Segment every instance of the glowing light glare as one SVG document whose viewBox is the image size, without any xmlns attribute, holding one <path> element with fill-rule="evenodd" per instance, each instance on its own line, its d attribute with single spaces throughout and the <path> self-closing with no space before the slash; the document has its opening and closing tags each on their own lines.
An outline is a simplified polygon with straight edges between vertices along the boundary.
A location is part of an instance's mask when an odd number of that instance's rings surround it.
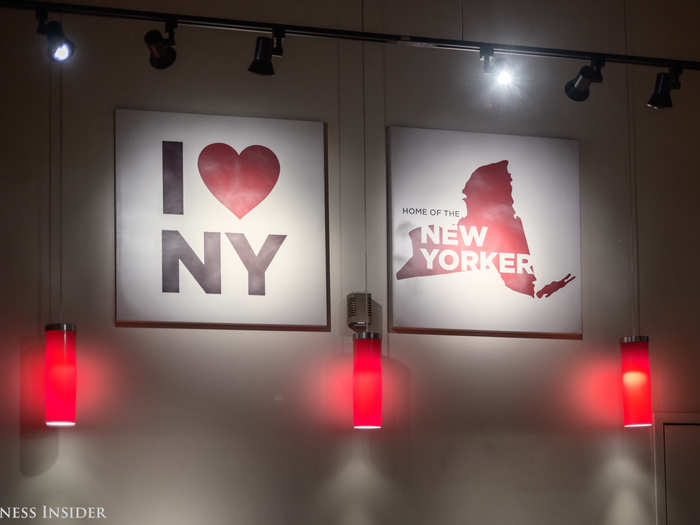
<svg viewBox="0 0 700 525">
<path fill-rule="evenodd" d="M 623 339 L 621 346 L 621 362 L 624 420 L 624 427 L 629 428 L 648 427 L 652 425 L 653 416 L 652 411 L 650 369 L 648 346 L 648 337 L 631 337 Z"/>
<path fill-rule="evenodd" d="M 353 376 L 353 428 L 358 429 L 380 429 L 382 425 L 382 374 L 381 351 L 381 340 L 376 334 L 370 333 L 355 334 L 354 345 Z"/>
<path fill-rule="evenodd" d="M 623 374 L 623 383 L 625 387 L 643 387 L 647 380 L 647 376 L 641 372 L 635 371 L 631 371 Z"/>
<path fill-rule="evenodd" d="M 63 43 L 54 50 L 53 55 L 54 59 L 58 61 L 64 61 L 68 59 L 71 55 L 71 51 L 70 47 L 67 43 Z"/>
<path fill-rule="evenodd" d="M 503 70 L 498 73 L 497 78 L 497 83 L 502 86 L 506 86 L 512 84 L 513 80 L 513 77 L 511 73 L 507 70 Z"/>
<path fill-rule="evenodd" d="M 47 421 L 45 426 L 52 427 L 71 427 L 75 426 L 75 422 L 59 421 Z"/>
<path fill-rule="evenodd" d="M 45 421 L 47 426 L 54 427 L 68 427 L 76 425 L 76 339 L 74 327 L 64 324 L 47 325 L 45 332 Z"/>
</svg>

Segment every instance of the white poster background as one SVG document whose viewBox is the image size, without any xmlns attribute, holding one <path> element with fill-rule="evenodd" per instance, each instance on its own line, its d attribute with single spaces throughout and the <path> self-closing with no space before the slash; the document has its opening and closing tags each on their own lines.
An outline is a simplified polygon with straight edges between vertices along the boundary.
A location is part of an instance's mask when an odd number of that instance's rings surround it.
<svg viewBox="0 0 700 525">
<path fill-rule="evenodd" d="M 399 330 L 495 331 L 574 336 L 582 334 L 581 309 L 580 222 L 579 199 L 579 144 L 573 140 L 396 127 L 389 128 L 392 256 L 391 271 L 392 328 Z M 497 272 L 461 272 L 396 280 L 396 273 L 412 255 L 412 245 L 408 233 L 416 227 L 432 225 L 451 226 L 467 214 L 462 191 L 472 172 L 481 166 L 508 159 L 508 170 L 512 177 L 513 208 L 522 222 L 536 276 L 535 290 L 570 273 L 575 276 L 574 280 L 547 298 L 534 298 L 507 288 Z M 401 212 L 404 207 L 459 210 L 459 217 L 409 215 Z"/>
<path fill-rule="evenodd" d="M 316 122 L 124 110 L 116 110 L 116 168 L 117 322 L 145 322 L 214 323 L 244 325 L 290 325 L 323 329 L 327 326 L 327 276 L 324 129 L 322 122 Z M 207 145 L 218 142 L 228 144 L 239 154 L 250 145 L 263 145 L 274 152 L 280 163 L 279 180 L 266 198 L 241 219 L 215 198 L 201 179 L 197 165 L 199 154 Z M 180 263 L 180 293 L 162 293 L 162 230 L 177 230 L 202 261 L 205 232 L 221 232 L 221 294 L 206 294 L 184 265 Z M 266 294 L 262 296 L 248 295 L 248 273 L 225 233 L 244 233 L 254 253 L 258 253 L 268 234 L 279 234 L 287 236 L 265 273 Z M 183 173 L 184 215 L 163 214 L 162 141 L 183 142 Z"/>
</svg>

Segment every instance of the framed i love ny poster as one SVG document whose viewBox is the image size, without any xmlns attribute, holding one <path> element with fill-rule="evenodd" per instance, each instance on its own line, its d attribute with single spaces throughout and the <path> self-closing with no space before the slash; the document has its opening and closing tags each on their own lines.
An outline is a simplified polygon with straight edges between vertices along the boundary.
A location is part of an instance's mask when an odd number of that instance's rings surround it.
<svg viewBox="0 0 700 525">
<path fill-rule="evenodd" d="M 116 202 L 116 324 L 135 325 L 167 325 L 296 330 L 329 330 L 328 238 L 324 125 L 320 122 L 123 110 L 115 111 Z"/>
<path fill-rule="evenodd" d="M 393 332 L 465 334 L 527 337 L 582 338 L 579 185 L 579 145 L 575 140 L 394 127 L 388 130 L 389 156 L 390 321 Z"/>
</svg>

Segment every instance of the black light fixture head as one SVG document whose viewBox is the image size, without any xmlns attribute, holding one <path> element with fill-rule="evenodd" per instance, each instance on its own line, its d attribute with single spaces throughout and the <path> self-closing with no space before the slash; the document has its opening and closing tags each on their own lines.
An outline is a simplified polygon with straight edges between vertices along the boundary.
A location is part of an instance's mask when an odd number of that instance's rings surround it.
<svg viewBox="0 0 700 525">
<path fill-rule="evenodd" d="M 647 104 L 648 108 L 657 109 L 672 108 L 672 103 L 670 91 L 673 89 L 680 89 L 681 86 L 679 76 L 682 71 L 679 67 L 673 67 L 667 72 L 658 73 L 656 79 L 654 90 Z"/>
<path fill-rule="evenodd" d="M 603 59 L 593 59 L 590 66 L 583 66 L 575 78 L 566 83 L 565 88 L 565 92 L 569 98 L 575 101 L 583 101 L 587 99 L 589 95 L 589 88 L 591 83 L 600 83 L 603 81 L 602 70 L 604 63 Z"/>
<path fill-rule="evenodd" d="M 489 46 L 482 46 L 480 49 L 480 60 L 483 64 L 484 73 L 491 73 L 493 69 L 494 65 L 494 58 L 493 49 Z"/>
<path fill-rule="evenodd" d="M 176 58 L 174 31 L 176 26 L 176 22 L 168 22 L 166 25 L 166 32 L 169 36 L 165 39 L 159 30 L 154 30 L 148 31 L 144 36 L 144 41 L 150 53 L 149 60 L 151 66 L 157 69 L 165 69 L 169 67 L 175 62 Z"/>
<path fill-rule="evenodd" d="M 274 69 L 272 63 L 272 56 L 283 56 L 282 40 L 284 36 L 283 30 L 276 28 L 273 32 L 273 37 L 257 37 L 256 46 L 254 58 L 248 69 L 251 72 L 260 75 L 269 76 L 274 75 Z"/>
<path fill-rule="evenodd" d="M 48 15 L 46 10 L 40 9 L 36 14 L 38 22 L 37 33 L 42 34 L 47 36 L 49 57 L 56 62 L 64 62 L 71 58 L 75 52 L 75 46 L 72 41 L 65 37 L 61 23 L 57 21 L 47 21 Z"/>
<path fill-rule="evenodd" d="M 257 37 L 256 46 L 254 58 L 247 71 L 260 75 L 264 75 L 267 76 L 274 75 L 274 69 L 272 63 L 272 56 L 273 42 L 272 38 L 266 37 Z"/>
</svg>

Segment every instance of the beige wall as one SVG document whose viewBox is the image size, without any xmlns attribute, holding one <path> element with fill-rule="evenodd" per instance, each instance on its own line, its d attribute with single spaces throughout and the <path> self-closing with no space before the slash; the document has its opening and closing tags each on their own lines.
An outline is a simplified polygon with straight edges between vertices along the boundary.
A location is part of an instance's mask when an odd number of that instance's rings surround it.
<svg viewBox="0 0 700 525">
<path fill-rule="evenodd" d="M 152 23 L 63 16 L 65 30 L 80 48 L 74 60 L 49 73 L 43 39 L 35 35 L 34 13 L 3 10 L 0 17 L 2 157 L 2 349 L 0 356 L 0 505 L 102 505 L 111 523 L 190 524 L 562 524 L 647 525 L 655 522 L 651 431 L 622 432 L 617 337 L 632 332 L 634 323 L 630 159 L 638 182 L 641 277 L 641 330 L 652 337 L 654 408 L 658 411 L 700 412 L 696 301 L 700 286 L 689 268 L 698 257 L 697 161 L 700 73 L 685 72 L 671 112 L 651 112 L 644 107 L 657 71 L 610 64 L 586 103 L 576 105 L 563 95 L 563 85 L 582 65 L 574 61 L 515 58 L 522 80 L 521 96 L 507 99 L 491 95 L 475 54 L 288 37 L 275 78 L 260 78 L 246 72 L 255 41 L 252 34 L 184 28 L 178 30 L 176 66 L 161 72 L 149 68 L 141 38 Z M 367 282 L 375 298 L 386 307 L 385 127 L 395 125 L 575 138 L 580 140 L 584 340 L 576 341 L 388 334 L 384 341 L 402 385 L 389 427 L 377 435 L 353 433 L 345 422 L 348 400 L 333 397 L 345 377 L 352 338 L 345 326 L 344 294 L 364 287 L 364 249 L 369 255 Z M 114 327 L 114 228 L 113 113 L 114 107 L 323 120 L 328 127 L 332 332 L 299 333 L 127 328 Z M 654 2 L 647 0 L 575 2 L 498 0 L 483 2 L 386 0 L 366 3 L 344 1 L 172 2 L 127 0 L 102 4 L 284 22 L 468 39 L 700 59 L 696 27 L 700 6 L 696 1 Z M 58 289 L 58 249 L 48 252 L 50 92 L 63 100 L 63 317 L 79 326 L 79 428 L 64 432 L 47 432 L 37 425 L 35 373 L 41 354 L 42 326 L 49 318 L 49 281 Z M 363 190 L 367 195 L 369 230 L 365 240 L 362 210 Z M 363 140 L 366 148 L 367 187 L 362 188 Z M 363 95 L 367 110 L 366 135 L 362 119 Z M 54 212 L 61 202 L 54 190 Z M 59 149 L 54 132 L 54 161 Z"/>
</svg>

